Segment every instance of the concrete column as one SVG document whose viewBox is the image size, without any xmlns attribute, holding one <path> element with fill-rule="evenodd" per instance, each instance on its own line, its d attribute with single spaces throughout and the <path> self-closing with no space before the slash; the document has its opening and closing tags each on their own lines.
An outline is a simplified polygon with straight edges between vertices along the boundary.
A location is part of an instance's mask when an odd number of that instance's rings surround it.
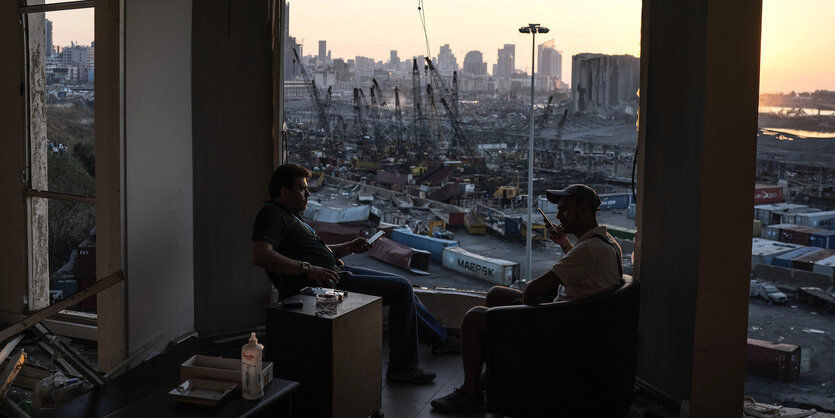
<svg viewBox="0 0 835 418">
<path fill-rule="evenodd" d="M 638 370 L 639 380 L 682 404 L 681 416 L 706 417 L 739 415 L 744 393 L 752 208 L 755 168 L 761 10 L 761 2 L 725 2 L 717 0 L 695 0 L 673 3 L 655 0 L 643 0 L 639 150 L 638 238 L 636 272 L 642 283 Z"/>
</svg>

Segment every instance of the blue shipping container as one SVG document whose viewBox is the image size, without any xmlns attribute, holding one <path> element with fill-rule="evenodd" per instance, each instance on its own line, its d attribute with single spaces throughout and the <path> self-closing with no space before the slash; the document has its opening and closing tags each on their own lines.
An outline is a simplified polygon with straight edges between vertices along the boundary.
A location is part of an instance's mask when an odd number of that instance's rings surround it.
<svg viewBox="0 0 835 418">
<path fill-rule="evenodd" d="M 821 250 L 820 248 L 814 247 L 803 247 L 797 249 L 778 256 L 773 259 L 772 264 L 776 266 L 791 268 L 792 266 L 791 261 L 796 258 L 804 256 Z"/>
<path fill-rule="evenodd" d="M 514 238 L 520 236 L 521 234 L 520 232 L 521 218 L 517 217 L 504 217 L 504 230 L 506 238 Z"/>
<path fill-rule="evenodd" d="M 822 248 L 835 249 L 835 231 L 821 231 L 810 234 L 810 245 L 816 247 Z"/>
<path fill-rule="evenodd" d="M 600 210 L 612 209 L 626 209 L 630 201 L 631 194 L 627 193 L 609 193 L 607 194 L 600 194 L 599 197 L 601 201 Z"/>
<path fill-rule="evenodd" d="M 424 250 L 430 252 L 432 260 L 442 264 L 443 248 L 448 247 L 459 246 L 458 241 L 442 239 L 413 233 L 407 229 L 401 228 L 392 230 L 392 240 L 415 249 Z"/>
<path fill-rule="evenodd" d="M 61 291 L 64 299 L 76 293 L 80 290 L 78 279 L 74 278 L 52 278 L 51 283 L 50 290 L 57 290 Z M 81 304 L 77 303 L 67 308 L 73 310 L 80 310 L 80 305 Z"/>
</svg>

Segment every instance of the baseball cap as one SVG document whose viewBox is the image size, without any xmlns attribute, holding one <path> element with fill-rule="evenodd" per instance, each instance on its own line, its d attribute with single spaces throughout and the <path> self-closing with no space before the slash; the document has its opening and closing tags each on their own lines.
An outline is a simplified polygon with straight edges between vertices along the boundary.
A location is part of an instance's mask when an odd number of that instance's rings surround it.
<svg viewBox="0 0 835 418">
<path fill-rule="evenodd" d="M 601 202 L 595 190 L 588 186 L 583 184 L 573 184 L 561 190 L 546 190 L 546 195 L 548 200 L 553 203 L 558 203 L 560 198 L 563 196 L 574 196 L 589 203 L 592 209 L 596 210 L 600 207 Z"/>
</svg>

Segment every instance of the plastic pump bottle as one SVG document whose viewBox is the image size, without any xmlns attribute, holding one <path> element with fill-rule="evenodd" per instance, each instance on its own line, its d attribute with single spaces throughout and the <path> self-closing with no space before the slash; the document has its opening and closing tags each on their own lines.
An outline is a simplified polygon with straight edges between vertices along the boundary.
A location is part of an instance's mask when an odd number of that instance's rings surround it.
<svg viewBox="0 0 835 418">
<path fill-rule="evenodd" d="M 241 365 L 242 381 L 242 395 L 244 399 L 252 400 L 261 398 L 263 394 L 262 359 L 263 345 L 259 344 L 256 337 L 256 333 L 252 332 L 250 337 L 248 343 L 242 346 Z"/>
</svg>

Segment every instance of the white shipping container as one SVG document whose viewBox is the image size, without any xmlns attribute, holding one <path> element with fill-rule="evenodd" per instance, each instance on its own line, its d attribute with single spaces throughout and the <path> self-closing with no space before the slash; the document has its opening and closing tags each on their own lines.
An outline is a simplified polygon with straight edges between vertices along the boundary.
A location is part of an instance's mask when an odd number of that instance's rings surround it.
<svg viewBox="0 0 835 418">
<path fill-rule="evenodd" d="M 813 272 L 820 273 L 826 275 L 831 278 L 835 278 L 835 255 L 819 260 L 814 264 L 813 268 Z"/>
<path fill-rule="evenodd" d="M 835 221 L 835 210 L 831 211 L 828 211 L 798 214 L 795 217 L 795 222 L 797 225 L 801 225 L 818 228 L 829 228 Z"/>
<path fill-rule="evenodd" d="M 444 267 L 457 272 L 492 283 L 502 285 L 509 285 L 519 278 L 520 266 L 518 262 L 514 262 L 487 257 L 467 251 L 459 247 L 447 247 L 443 248 L 442 263 Z"/>
<path fill-rule="evenodd" d="M 751 260 L 752 264 L 771 264 L 772 259 L 775 257 L 796 249 L 802 247 L 801 245 L 781 242 L 757 238 L 752 238 L 752 256 Z"/>
</svg>

